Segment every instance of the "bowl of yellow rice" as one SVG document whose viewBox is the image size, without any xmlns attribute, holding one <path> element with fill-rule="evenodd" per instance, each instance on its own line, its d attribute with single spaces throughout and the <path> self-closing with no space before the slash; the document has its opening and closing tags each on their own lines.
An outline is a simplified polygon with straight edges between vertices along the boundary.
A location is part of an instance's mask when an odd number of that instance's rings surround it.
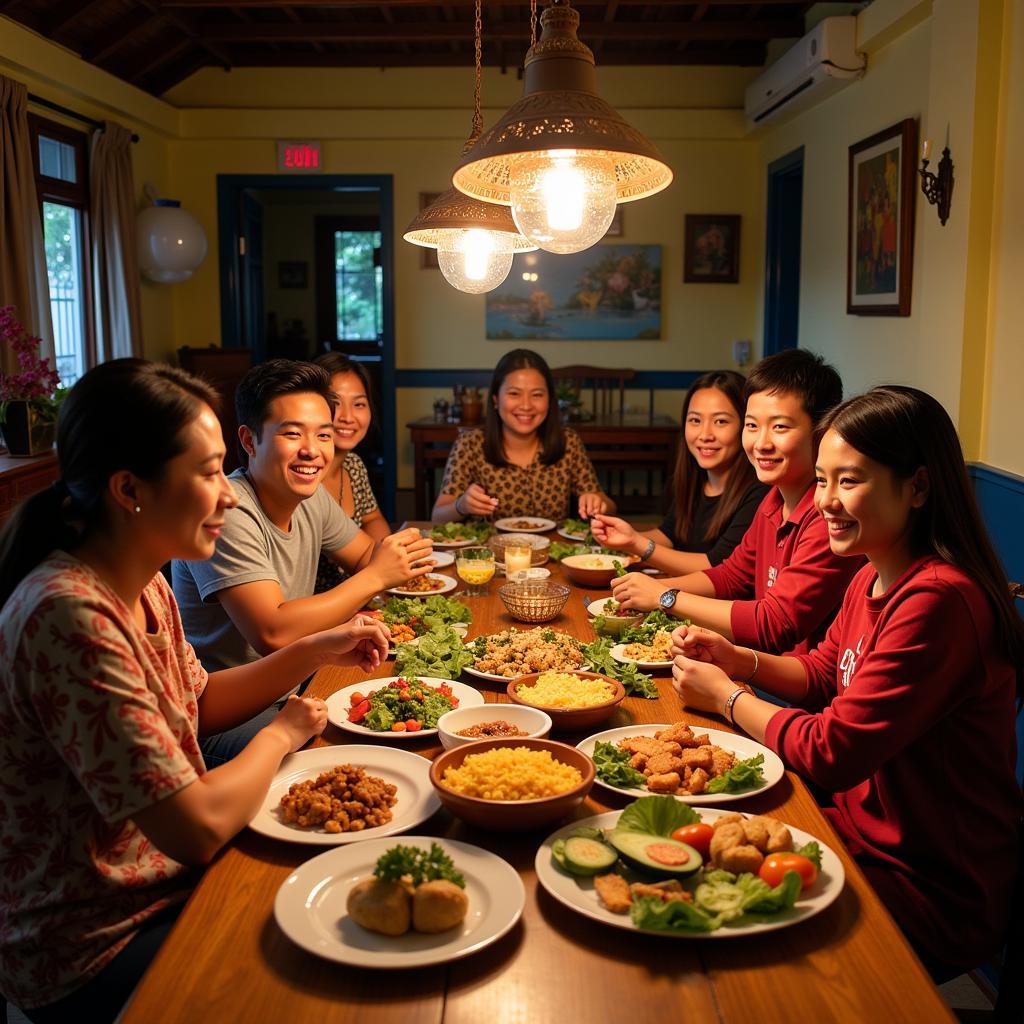
<svg viewBox="0 0 1024 1024">
<path fill-rule="evenodd" d="M 573 731 L 586 729 L 603 722 L 612 716 L 625 695 L 622 683 L 598 673 L 579 670 L 569 672 L 549 670 L 542 672 L 523 675 L 508 683 L 507 692 L 511 702 L 539 708 L 551 717 L 553 731 Z"/>
<path fill-rule="evenodd" d="M 585 799 L 593 784 L 595 772 L 593 762 L 573 747 L 546 739 L 510 738 L 477 741 L 448 750 L 433 761 L 430 768 L 430 779 L 443 806 L 455 816 L 472 825 L 494 831 L 515 831 L 548 825 L 566 816 Z"/>
</svg>

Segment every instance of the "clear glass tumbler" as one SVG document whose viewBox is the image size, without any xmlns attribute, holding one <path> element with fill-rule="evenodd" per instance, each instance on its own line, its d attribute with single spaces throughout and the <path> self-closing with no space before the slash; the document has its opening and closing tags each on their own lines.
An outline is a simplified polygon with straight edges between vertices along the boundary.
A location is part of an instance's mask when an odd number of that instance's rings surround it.
<svg viewBox="0 0 1024 1024">
<path fill-rule="evenodd" d="M 459 550 L 456 563 L 457 572 L 459 576 L 466 584 L 465 596 L 471 597 L 484 596 L 488 593 L 487 584 L 495 574 L 495 557 L 492 550 L 485 548 L 471 548 Z"/>
</svg>

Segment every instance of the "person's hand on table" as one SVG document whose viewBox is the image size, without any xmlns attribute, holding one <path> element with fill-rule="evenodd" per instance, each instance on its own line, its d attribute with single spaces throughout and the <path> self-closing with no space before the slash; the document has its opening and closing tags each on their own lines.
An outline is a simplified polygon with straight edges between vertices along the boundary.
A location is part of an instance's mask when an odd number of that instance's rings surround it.
<svg viewBox="0 0 1024 1024">
<path fill-rule="evenodd" d="M 594 516 L 605 512 L 609 509 L 608 499 L 603 494 L 596 492 L 587 492 L 579 496 L 578 511 L 580 519 L 589 519 Z"/>
<path fill-rule="evenodd" d="M 317 647 L 318 662 L 322 665 L 354 665 L 367 672 L 374 671 L 385 661 L 389 650 L 390 630 L 381 620 L 366 614 L 357 614 L 351 620 L 336 627 L 314 634 L 312 638 Z"/>
<path fill-rule="evenodd" d="M 696 710 L 718 714 L 724 716 L 726 701 L 736 688 L 735 682 L 718 666 L 705 662 L 693 660 L 678 654 L 673 660 L 672 683 L 673 687 L 686 706 Z"/>
<path fill-rule="evenodd" d="M 476 516 L 486 518 L 491 516 L 497 508 L 499 499 L 489 496 L 479 484 L 472 483 L 456 501 L 457 511 L 465 517 L 470 516 Z"/>
<path fill-rule="evenodd" d="M 590 527 L 594 537 L 601 545 L 627 551 L 633 551 L 638 542 L 639 535 L 635 529 L 623 519 L 603 514 L 597 514 L 591 520 Z"/>
<path fill-rule="evenodd" d="M 318 698 L 300 697 L 293 694 L 288 699 L 281 711 L 265 728 L 283 734 L 288 744 L 289 753 L 295 752 L 311 739 L 321 734 L 327 722 L 326 702 Z"/>
<path fill-rule="evenodd" d="M 397 586 L 412 578 L 424 575 L 431 570 L 431 565 L 423 563 L 433 553 L 433 544 L 429 537 L 423 537 L 417 528 L 410 527 L 383 539 L 374 551 L 367 568 L 371 568 L 377 573 L 381 589 Z"/>
<path fill-rule="evenodd" d="M 628 572 L 621 577 L 613 578 L 611 582 L 612 596 L 623 608 L 647 611 L 653 610 L 659 606 L 659 598 L 666 589 L 663 581 L 654 580 L 641 572 Z"/>
<path fill-rule="evenodd" d="M 743 652 L 724 636 L 703 627 L 684 624 L 675 629 L 671 635 L 673 657 L 681 656 L 691 660 L 708 663 L 718 666 L 729 678 L 736 679 L 748 675 L 750 670 L 743 661 Z"/>
</svg>

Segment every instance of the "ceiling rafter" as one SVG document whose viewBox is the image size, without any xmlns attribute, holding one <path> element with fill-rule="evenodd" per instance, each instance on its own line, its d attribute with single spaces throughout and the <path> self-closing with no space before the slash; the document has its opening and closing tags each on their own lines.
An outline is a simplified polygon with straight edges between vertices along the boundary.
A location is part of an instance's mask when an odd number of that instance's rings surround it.
<svg viewBox="0 0 1024 1024">
<path fill-rule="evenodd" d="M 207 51 L 222 66 L 226 69 L 230 69 L 232 62 L 230 55 L 222 48 L 210 42 L 205 30 L 201 34 L 196 28 L 190 19 L 163 9 L 164 5 L 156 0 L 135 0 L 140 4 L 188 36 L 201 48 Z"/>
<path fill-rule="evenodd" d="M 57 39 L 63 38 L 71 26 L 82 17 L 94 12 L 105 4 L 107 0 L 65 0 L 52 11 L 45 14 L 45 23 L 48 35 Z"/>
<path fill-rule="evenodd" d="M 105 32 L 96 34 L 96 43 L 86 43 L 81 52 L 81 57 L 89 63 L 101 64 L 120 49 L 134 41 L 159 19 L 149 9 L 142 9 L 120 22 L 118 32 Z"/>
<path fill-rule="evenodd" d="M 436 0 L 379 0 L 375 3 L 371 0 L 288 0 L 290 6 L 323 9 L 376 8 L 385 5 L 392 8 L 421 8 L 437 6 Z M 223 9 L 228 6 L 256 8 L 278 8 L 283 0 L 162 0 L 161 6 L 165 8 L 185 8 L 205 10 Z M 698 0 L 661 0 L 660 6 L 667 8 L 681 8 L 692 7 Z M 711 0 L 715 6 L 749 6 L 752 0 Z M 799 6 L 797 0 L 761 0 L 761 6 Z M 573 5 L 582 10 L 604 8 L 606 4 L 579 0 Z M 617 0 L 621 6 L 653 6 L 651 0 Z M 497 3 L 492 0 L 486 0 L 486 6 L 516 7 L 525 5 L 525 1 Z M 446 0 L 451 5 L 457 7 L 472 7 L 476 0 Z"/>
</svg>

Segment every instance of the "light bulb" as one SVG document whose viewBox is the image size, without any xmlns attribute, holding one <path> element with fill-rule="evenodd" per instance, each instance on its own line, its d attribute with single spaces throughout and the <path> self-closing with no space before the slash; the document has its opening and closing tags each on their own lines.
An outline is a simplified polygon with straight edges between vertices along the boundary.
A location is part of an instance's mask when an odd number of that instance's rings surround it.
<svg viewBox="0 0 1024 1024">
<path fill-rule="evenodd" d="M 511 269 L 513 254 L 513 236 L 507 232 L 496 232 L 479 228 L 442 230 L 438 232 L 438 264 L 445 279 L 456 289 L 473 294 L 478 294 L 492 290 L 503 282 Z"/>
<path fill-rule="evenodd" d="M 514 222 L 524 236 L 540 248 L 550 252 L 564 254 L 582 251 L 598 242 L 605 234 L 614 216 L 617 196 L 614 164 L 611 158 L 595 152 L 570 150 L 550 150 L 537 153 L 525 154 L 516 160 L 510 172 L 511 209 Z"/>
</svg>

